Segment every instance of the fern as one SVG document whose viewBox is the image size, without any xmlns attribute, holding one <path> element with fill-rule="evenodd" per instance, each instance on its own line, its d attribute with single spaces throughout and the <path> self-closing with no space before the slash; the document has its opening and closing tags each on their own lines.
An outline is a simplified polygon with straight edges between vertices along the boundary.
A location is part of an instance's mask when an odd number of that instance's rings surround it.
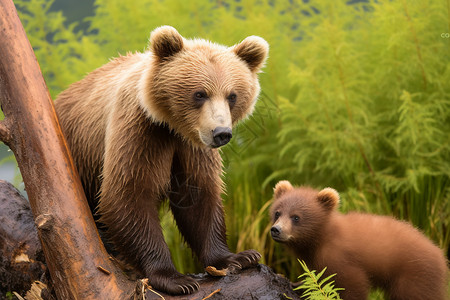
<svg viewBox="0 0 450 300">
<path fill-rule="evenodd" d="M 329 280 L 337 274 L 334 274 L 322 279 L 322 277 L 326 270 L 326 267 L 317 275 L 315 270 L 310 271 L 305 262 L 298 260 L 304 272 L 304 273 L 297 278 L 303 279 L 300 286 L 293 290 L 304 290 L 301 296 L 311 300 L 341 300 L 338 291 L 345 290 L 342 288 L 338 288 L 334 287 L 334 281 Z"/>
</svg>

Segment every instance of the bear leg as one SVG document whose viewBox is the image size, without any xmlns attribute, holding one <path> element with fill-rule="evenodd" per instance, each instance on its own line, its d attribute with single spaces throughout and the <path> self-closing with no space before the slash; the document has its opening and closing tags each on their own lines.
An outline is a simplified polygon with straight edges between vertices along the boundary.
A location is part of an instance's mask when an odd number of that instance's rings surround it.
<svg viewBox="0 0 450 300">
<path fill-rule="evenodd" d="M 335 287 L 340 288 L 344 288 L 344 290 L 339 291 L 341 298 L 347 300 L 357 300 L 368 299 L 370 288 L 370 281 L 365 271 L 361 267 L 354 265 L 348 260 L 343 259 L 338 261 L 327 261 L 327 269 L 324 276 L 328 276 L 332 274 L 336 274 L 336 276 L 331 280 L 335 280 Z"/>
<path fill-rule="evenodd" d="M 126 260 L 138 267 L 149 280 L 149 284 L 154 288 L 172 294 L 189 294 L 198 289 L 198 284 L 194 279 L 177 272 L 171 258 L 169 249 L 165 241 L 159 219 L 158 208 L 170 181 L 170 165 L 174 151 L 171 136 L 167 128 L 155 126 L 147 123 L 146 119 L 141 120 L 142 124 L 139 128 L 129 127 L 127 123 L 119 122 L 128 117 L 119 114 L 127 111 L 117 109 L 118 119 L 108 128 L 113 132 L 106 141 L 105 148 L 105 156 L 102 177 L 103 178 L 99 200 L 98 211 L 100 218 L 99 222 L 105 225 L 109 239 Z"/>
<path fill-rule="evenodd" d="M 229 268 L 229 272 L 257 265 L 261 256 L 256 250 L 248 250 L 235 254 L 229 251 L 226 241 L 226 231 L 222 201 L 220 195 L 222 191 L 221 170 L 221 159 L 216 149 L 193 149 L 189 147 L 182 147 L 175 156 L 172 164 L 171 185 L 169 194 L 170 206 L 180 231 L 185 239 L 204 266 L 213 266 L 219 269 Z M 192 172 L 192 166 L 196 166 L 196 171 Z"/>
<path fill-rule="evenodd" d="M 148 207 L 148 204 L 143 206 L 144 200 L 149 200 L 146 196 L 145 199 L 137 199 L 136 205 L 125 204 L 119 211 L 125 212 L 125 208 L 128 215 L 125 216 L 102 209 L 101 221 L 107 228 L 107 235 L 114 245 L 117 250 L 129 261 L 139 268 L 149 280 L 149 284 L 154 288 L 161 291 L 176 295 L 193 293 L 198 289 L 199 285 L 193 278 L 183 275 L 177 271 L 172 261 L 169 249 L 164 239 L 163 234 L 158 217 L 158 211 L 156 207 Z M 116 203 L 115 209 L 118 208 Z"/>
</svg>

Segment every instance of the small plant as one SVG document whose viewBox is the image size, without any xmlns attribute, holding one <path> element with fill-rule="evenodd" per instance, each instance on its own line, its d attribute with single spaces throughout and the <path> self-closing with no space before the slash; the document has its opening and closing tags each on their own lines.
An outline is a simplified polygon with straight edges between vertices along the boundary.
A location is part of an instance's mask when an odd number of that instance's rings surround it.
<svg viewBox="0 0 450 300">
<path fill-rule="evenodd" d="M 337 291 L 344 290 L 343 288 L 338 288 L 334 287 L 334 281 L 330 281 L 331 278 L 337 274 L 333 274 L 323 279 L 320 279 L 326 270 L 326 266 L 317 276 L 315 270 L 310 271 L 305 262 L 298 260 L 304 272 L 298 277 L 299 279 L 304 278 L 300 286 L 293 290 L 305 290 L 302 294 L 302 298 L 313 300 L 326 300 L 341 299 Z"/>
</svg>

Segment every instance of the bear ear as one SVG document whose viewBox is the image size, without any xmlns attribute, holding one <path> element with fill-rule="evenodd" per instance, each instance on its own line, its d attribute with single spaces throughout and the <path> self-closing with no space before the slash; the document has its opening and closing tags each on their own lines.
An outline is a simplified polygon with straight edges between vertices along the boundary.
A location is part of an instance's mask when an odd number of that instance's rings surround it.
<svg viewBox="0 0 450 300">
<path fill-rule="evenodd" d="M 150 38 L 151 49 L 156 56 L 161 59 L 167 58 L 177 53 L 182 50 L 184 46 L 183 37 L 178 33 L 176 29 L 170 26 L 161 26 L 152 31 Z"/>
<path fill-rule="evenodd" d="M 340 201 L 340 197 L 338 192 L 335 189 L 327 187 L 320 191 L 317 196 L 319 202 L 329 210 L 337 208 L 338 205 Z"/>
<path fill-rule="evenodd" d="M 257 73 L 263 66 L 265 62 L 268 55 L 269 46 L 267 42 L 263 38 L 256 36 L 249 36 L 240 43 L 236 45 L 232 48 L 235 54 L 239 57 L 244 61 L 245 61 L 252 72 Z"/>
<path fill-rule="evenodd" d="M 280 197 L 288 191 L 292 190 L 294 189 L 290 182 L 286 180 L 284 180 L 277 183 L 274 189 L 274 198 L 278 198 Z"/>
</svg>

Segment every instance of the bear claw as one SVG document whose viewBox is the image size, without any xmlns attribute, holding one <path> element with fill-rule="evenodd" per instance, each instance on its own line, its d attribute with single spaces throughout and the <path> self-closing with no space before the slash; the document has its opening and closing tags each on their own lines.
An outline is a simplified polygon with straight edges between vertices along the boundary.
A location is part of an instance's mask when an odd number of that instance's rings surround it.
<svg viewBox="0 0 450 300">
<path fill-rule="evenodd" d="M 232 269 L 242 269 L 242 265 L 240 263 L 236 262 L 231 262 L 233 263 L 230 263 L 229 267 Z"/>
<path fill-rule="evenodd" d="M 179 285 L 178 286 L 183 292 L 183 294 L 186 294 L 186 292 L 183 286 Z"/>
<path fill-rule="evenodd" d="M 261 257 L 261 256 L 257 251 L 253 250 L 247 250 L 233 255 L 229 260 L 229 266 L 231 270 L 230 271 L 232 272 L 238 270 L 244 269 L 249 267 L 257 265 L 258 262 Z"/>
<path fill-rule="evenodd" d="M 194 292 L 200 288 L 200 285 L 197 283 L 196 283 L 192 285 L 191 284 L 183 285 L 178 285 L 178 286 L 182 291 L 183 294 L 190 294 Z"/>
<path fill-rule="evenodd" d="M 150 285 L 157 290 L 158 290 L 174 295 L 189 294 L 193 293 L 199 289 L 200 287 L 199 283 L 194 279 L 188 276 L 179 273 L 175 271 L 171 272 L 170 271 L 160 272 L 160 273 L 156 272 L 150 273 L 148 277 Z"/>
<path fill-rule="evenodd" d="M 253 260 L 258 261 L 261 259 L 261 254 L 257 252 L 255 253 L 253 253 Z"/>
</svg>

